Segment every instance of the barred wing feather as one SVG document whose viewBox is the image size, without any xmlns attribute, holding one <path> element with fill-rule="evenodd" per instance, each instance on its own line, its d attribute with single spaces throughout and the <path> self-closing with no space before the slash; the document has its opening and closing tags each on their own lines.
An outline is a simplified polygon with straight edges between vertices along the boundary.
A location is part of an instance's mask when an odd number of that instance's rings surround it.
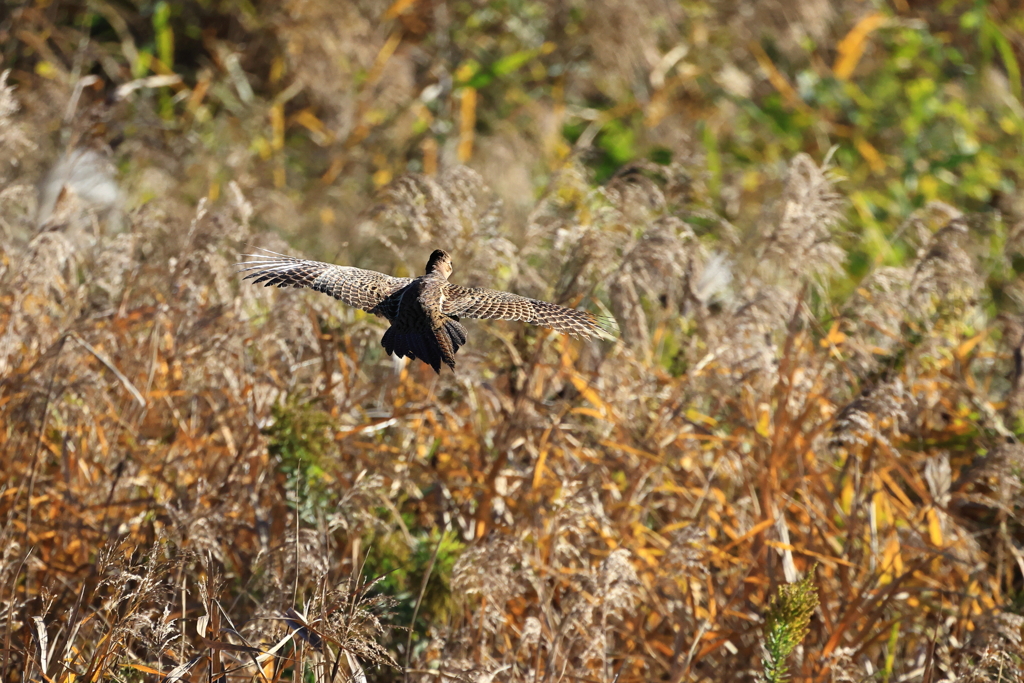
<svg viewBox="0 0 1024 683">
<path fill-rule="evenodd" d="M 610 339 L 615 337 L 607 328 L 612 326 L 610 321 L 605 321 L 588 312 L 533 299 L 506 292 L 481 288 L 470 288 L 450 285 L 445 289 L 442 312 L 450 316 L 483 319 L 498 319 L 524 322 L 548 328 L 575 336 L 594 337 Z"/>
<path fill-rule="evenodd" d="M 412 282 L 412 278 L 400 278 L 373 271 L 295 258 L 267 251 L 263 254 L 249 254 L 245 256 L 251 260 L 240 263 L 240 271 L 249 273 L 242 279 L 253 279 L 254 284 L 262 283 L 266 286 L 291 287 L 306 287 L 329 295 L 349 305 L 390 318 L 391 311 L 377 308 L 389 296 Z"/>
</svg>

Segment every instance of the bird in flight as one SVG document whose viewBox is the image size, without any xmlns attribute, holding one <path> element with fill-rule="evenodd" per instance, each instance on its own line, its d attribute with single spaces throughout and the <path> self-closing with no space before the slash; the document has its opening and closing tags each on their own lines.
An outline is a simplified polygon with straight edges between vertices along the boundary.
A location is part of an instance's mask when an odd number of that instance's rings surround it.
<svg viewBox="0 0 1024 683">
<path fill-rule="evenodd" d="M 467 329 L 459 322 L 461 318 L 494 319 L 521 321 L 577 336 L 613 339 L 613 335 L 603 328 L 599 319 L 587 312 L 496 290 L 463 287 L 448 282 L 453 269 L 451 256 L 443 250 L 432 251 L 423 276 L 412 278 L 395 277 L 374 271 L 301 259 L 264 250 L 262 254 L 244 255 L 251 260 L 240 263 L 240 272 L 249 273 L 243 277 L 263 286 L 304 287 L 327 294 L 347 304 L 387 319 L 391 323 L 382 338 L 382 345 L 389 355 L 421 360 L 439 373 L 442 362 L 455 370 L 455 354 L 467 340 Z"/>
</svg>

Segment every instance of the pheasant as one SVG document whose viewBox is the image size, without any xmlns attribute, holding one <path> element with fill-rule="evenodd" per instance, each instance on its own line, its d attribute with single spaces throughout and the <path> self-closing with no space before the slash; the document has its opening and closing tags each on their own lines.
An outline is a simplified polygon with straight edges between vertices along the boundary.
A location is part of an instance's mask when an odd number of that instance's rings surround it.
<svg viewBox="0 0 1024 683">
<path fill-rule="evenodd" d="M 599 319 L 587 312 L 492 289 L 463 287 L 449 282 L 453 267 L 451 256 L 443 250 L 432 251 L 423 276 L 412 278 L 401 278 L 373 271 L 296 258 L 264 250 L 264 254 L 247 254 L 249 260 L 239 264 L 240 272 L 249 273 L 243 277 L 263 286 L 304 287 L 327 294 L 345 303 L 387 319 L 391 323 L 382 338 L 382 345 L 389 355 L 421 360 L 439 373 L 442 362 L 455 371 L 455 354 L 468 340 L 467 330 L 460 322 L 461 318 L 494 319 L 521 321 L 577 336 L 611 339 L 613 335 L 603 328 Z"/>
</svg>

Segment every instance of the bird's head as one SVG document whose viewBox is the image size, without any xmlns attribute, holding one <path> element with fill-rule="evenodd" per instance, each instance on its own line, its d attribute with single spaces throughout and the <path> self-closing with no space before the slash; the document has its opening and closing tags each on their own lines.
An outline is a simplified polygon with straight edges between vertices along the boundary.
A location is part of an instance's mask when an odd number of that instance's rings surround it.
<svg viewBox="0 0 1024 683">
<path fill-rule="evenodd" d="M 443 277 L 447 279 L 453 271 L 453 267 L 451 258 L 449 254 L 442 250 L 435 250 L 431 254 L 426 267 L 426 273 L 439 272 Z"/>
</svg>

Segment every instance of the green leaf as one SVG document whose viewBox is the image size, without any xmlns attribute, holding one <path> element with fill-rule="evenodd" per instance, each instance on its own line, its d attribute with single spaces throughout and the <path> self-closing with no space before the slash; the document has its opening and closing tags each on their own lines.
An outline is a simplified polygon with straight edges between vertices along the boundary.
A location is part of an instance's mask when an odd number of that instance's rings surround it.
<svg viewBox="0 0 1024 683">
<path fill-rule="evenodd" d="M 496 76 L 501 76 L 509 74 L 517 70 L 534 58 L 538 54 L 537 50 L 524 50 L 502 57 L 493 64 L 491 70 Z"/>
<path fill-rule="evenodd" d="M 173 30 L 170 25 L 171 8 L 169 3 L 161 1 L 156 4 L 152 21 L 155 33 L 157 54 L 159 58 L 168 69 L 172 69 L 174 61 L 174 39 Z"/>
<path fill-rule="evenodd" d="M 713 196 L 717 195 L 721 185 L 722 169 L 722 161 L 717 139 L 709 126 L 703 125 L 701 130 L 702 136 L 702 141 L 705 151 L 707 170 L 710 176 L 709 185 L 711 192 Z"/>
</svg>

